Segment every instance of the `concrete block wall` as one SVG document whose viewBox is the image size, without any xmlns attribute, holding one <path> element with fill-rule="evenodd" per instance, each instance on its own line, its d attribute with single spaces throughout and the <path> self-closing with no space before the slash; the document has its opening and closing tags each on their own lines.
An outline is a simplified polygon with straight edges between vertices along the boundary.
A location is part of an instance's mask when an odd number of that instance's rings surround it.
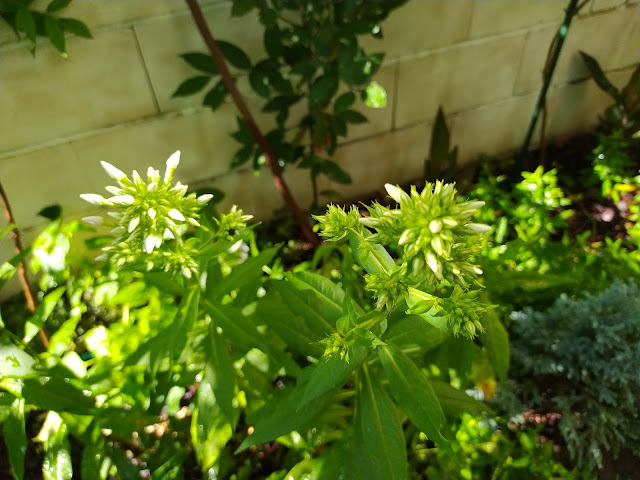
<svg viewBox="0 0 640 480">
<path fill-rule="evenodd" d="M 283 204 L 266 169 L 257 179 L 250 170 L 229 171 L 229 162 L 238 145 L 228 135 L 235 130 L 236 109 L 230 102 L 214 113 L 200 106 L 202 97 L 170 98 L 179 83 L 194 73 L 177 55 L 206 49 L 182 0 L 74 0 L 62 14 L 84 20 L 93 32 L 94 40 L 67 37 L 69 59 L 62 59 L 45 40 L 39 44 L 36 59 L 5 24 L 0 30 L 0 178 L 11 200 L 16 219 L 29 239 L 44 223 L 36 215 L 43 206 L 60 202 L 68 218 L 93 211 L 79 199 L 79 193 L 101 192 L 108 180 L 98 161 L 107 160 L 125 171 L 145 171 L 150 163 L 163 168 L 165 159 L 175 150 L 182 149 L 182 162 L 177 174 L 182 183 L 214 185 L 227 193 L 223 208 L 235 203 L 258 218 L 265 218 Z M 516 149 L 523 139 L 542 82 L 541 71 L 551 41 L 564 16 L 565 0 L 508 1 L 504 0 L 414 0 L 392 13 L 383 26 L 384 40 L 366 39 L 366 49 L 387 52 L 385 63 L 375 78 L 388 90 L 388 106 L 382 110 L 361 109 L 371 122 L 351 129 L 351 135 L 337 151 L 336 158 L 355 180 L 351 186 L 323 184 L 349 197 L 377 189 L 386 182 L 404 182 L 420 176 L 429 147 L 431 126 L 439 105 L 443 107 L 463 164 L 481 153 L 498 154 Z M 640 59 L 640 6 L 639 1 L 593 0 L 572 23 L 549 95 L 548 135 L 552 137 L 590 129 L 611 100 L 589 80 L 577 52 L 584 49 L 599 60 L 617 86 L 623 85 Z M 263 55 L 261 31 L 255 14 L 231 19 L 228 1 L 200 0 L 215 37 L 238 43 L 254 61 Z M 285 175 L 303 206 L 310 202 L 310 185 L 305 173 L 292 170 Z M 262 102 L 252 95 L 245 79 L 238 80 L 255 112 Z M 268 116 L 257 114 L 262 125 L 272 121 Z M 9 252 L 3 243 L 0 258 L 7 258 Z M 34 5 L 44 7 L 48 2 L 37 0 Z"/>
</svg>

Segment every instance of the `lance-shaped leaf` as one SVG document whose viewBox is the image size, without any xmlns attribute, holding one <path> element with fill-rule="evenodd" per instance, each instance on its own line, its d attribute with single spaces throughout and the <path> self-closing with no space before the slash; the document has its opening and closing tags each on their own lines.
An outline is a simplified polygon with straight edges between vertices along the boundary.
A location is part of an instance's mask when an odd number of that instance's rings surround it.
<svg viewBox="0 0 640 480">
<path fill-rule="evenodd" d="M 508 334 L 497 315 L 493 310 L 490 310 L 483 315 L 482 323 L 486 331 L 478 338 L 486 350 L 487 356 L 497 378 L 502 382 L 506 381 L 510 360 L 510 350 Z"/>
<path fill-rule="evenodd" d="M 252 446 L 270 441 L 307 425 L 325 410 L 332 400 L 332 393 L 327 393 L 316 398 L 308 403 L 304 408 L 298 409 L 300 399 L 303 394 L 303 385 L 292 388 L 285 388 L 285 391 L 270 401 L 261 409 L 247 418 L 247 422 L 254 425 L 254 431 L 241 444 L 235 452 L 238 453 Z"/>
<path fill-rule="evenodd" d="M 371 379 L 368 371 L 364 369 L 358 385 L 358 407 L 355 422 L 355 443 L 354 470 L 359 473 L 359 477 L 365 479 L 383 479 L 387 480 L 408 478 L 407 467 L 407 456 L 403 431 L 396 411 L 396 407 L 377 381 Z"/>
<path fill-rule="evenodd" d="M 335 388 L 343 385 L 348 381 L 352 374 L 365 360 L 369 352 L 367 348 L 360 346 L 352 346 L 349 350 L 349 362 L 339 356 L 325 357 L 320 360 L 313 368 L 310 379 L 306 387 L 298 408 L 305 408 L 307 403 L 321 395 Z"/>
<path fill-rule="evenodd" d="M 395 267 L 395 263 L 393 259 L 382 245 L 361 242 L 359 238 L 352 233 L 349 233 L 348 238 L 354 257 L 357 261 L 368 273 L 373 274 L 385 273 Z"/>
<path fill-rule="evenodd" d="M 233 421 L 234 413 L 232 403 L 234 394 L 235 380 L 235 372 L 228 352 L 221 335 L 218 333 L 214 322 L 211 323 L 210 330 L 210 342 L 203 379 L 210 384 L 221 411 L 227 418 L 230 422 Z"/>
<path fill-rule="evenodd" d="M 32 317 L 27 320 L 25 327 L 25 333 L 23 341 L 28 344 L 42 327 L 53 311 L 56 304 L 63 294 L 66 287 L 59 287 L 45 296 Z"/>
<path fill-rule="evenodd" d="M 413 361 L 406 356 L 399 348 L 392 344 L 389 344 L 378 348 L 379 357 L 388 378 L 390 389 L 395 400 L 414 424 L 432 440 L 448 450 L 452 451 L 450 444 L 441 434 L 440 430 L 445 422 L 444 412 L 433 389 L 425 376 L 418 368 Z"/>
<path fill-rule="evenodd" d="M 83 415 L 88 415 L 92 413 L 95 403 L 90 392 L 77 388 L 69 378 L 64 378 L 56 376 L 51 377 L 31 378 L 25 379 L 22 391 L 23 397 L 27 404 L 34 405 L 43 410 L 52 410 L 58 412 L 68 412 Z"/>
<path fill-rule="evenodd" d="M 9 416 L 3 421 L 2 432 L 7 449 L 8 456 L 14 478 L 21 480 L 24 476 L 24 460 L 27 447 L 27 439 L 25 429 L 24 406 L 25 400 L 16 398 L 12 403 Z"/>
<path fill-rule="evenodd" d="M 430 384 L 433 389 L 446 416 L 457 416 L 463 413 L 469 413 L 482 412 L 495 413 L 485 403 L 474 398 L 468 395 L 463 391 L 456 388 L 445 382 L 431 379 Z"/>
</svg>

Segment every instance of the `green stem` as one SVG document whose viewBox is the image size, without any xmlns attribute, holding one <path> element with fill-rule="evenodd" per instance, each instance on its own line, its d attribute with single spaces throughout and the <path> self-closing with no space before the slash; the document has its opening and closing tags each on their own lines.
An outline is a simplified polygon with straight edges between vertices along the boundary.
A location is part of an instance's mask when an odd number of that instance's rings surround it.
<svg viewBox="0 0 640 480">
<path fill-rule="evenodd" d="M 538 100 L 531 119 L 528 130 L 519 155 L 517 159 L 516 172 L 522 171 L 524 158 L 528 150 L 531 139 L 546 98 L 547 93 L 553 76 L 554 71 L 562 49 L 563 44 L 567 34 L 570 23 L 577 12 L 577 7 L 579 0 L 570 0 L 569 4 L 566 11 L 564 22 L 557 33 L 552 54 L 548 66 L 546 70 L 542 88 L 539 95 Z"/>
</svg>

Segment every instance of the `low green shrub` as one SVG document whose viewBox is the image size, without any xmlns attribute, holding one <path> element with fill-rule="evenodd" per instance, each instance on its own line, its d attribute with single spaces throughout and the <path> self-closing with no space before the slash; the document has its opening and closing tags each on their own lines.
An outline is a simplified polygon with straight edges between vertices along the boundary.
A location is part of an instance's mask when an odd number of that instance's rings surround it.
<svg viewBox="0 0 640 480">
<path fill-rule="evenodd" d="M 526 406 L 559 412 L 562 416 L 559 426 L 575 464 L 588 471 L 601 467 L 605 456 L 617 457 L 624 447 L 638 454 L 640 445 L 640 375 L 638 371 L 640 360 L 640 287 L 632 281 L 625 283 L 616 280 L 608 289 L 598 294 L 586 294 L 580 298 L 573 298 L 563 295 L 546 311 L 535 311 L 530 308 L 511 314 L 512 377 L 517 381 L 516 393 Z"/>
</svg>

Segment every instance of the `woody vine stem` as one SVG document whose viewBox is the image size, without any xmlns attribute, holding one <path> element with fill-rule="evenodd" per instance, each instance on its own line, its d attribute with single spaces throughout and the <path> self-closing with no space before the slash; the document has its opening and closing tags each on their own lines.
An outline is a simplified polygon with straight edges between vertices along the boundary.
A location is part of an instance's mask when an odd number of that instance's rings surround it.
<svg viewBox="0 0 640 480">
<path fill-rule="evenodd" d="M 278 163 L 277 157 L 252 116 L 242 96 L 236 87 L 223 56 L 205 20 L 197 0 L 185 0 L 192 14 L 195 23 L 223 80 L 225 86 L 241 114 L 243 119 L 254 139 L 264 154 L 273 174 L 273 181 L 298 223 L 306 239 L 314 246 L 320 245 L 319 238 L 312 230 L 307 216 L 297 203 L 290 191 L 282 175 L 282 171 Z"/>
<path fill-rule="evenodd" d="M 19 229 L 15 226 L 15 222 L 9 201 L 1 182 L 0 183 L 0 196 L 5 217 L 8 225 L 14 225 L 11 235 L 14 243 L 16 254 L 20 255 L 23 251 Z M 17 274 L 23 291 L 29 311 L 33 314 L 36 310 L 36 302 L 27 278 L 25 261 L 21 259 L 17 266 Z M 49 344 L 48 336 L 43 326 L 38 333 L 45 348 L 48 348 Z"/>
</svg>

